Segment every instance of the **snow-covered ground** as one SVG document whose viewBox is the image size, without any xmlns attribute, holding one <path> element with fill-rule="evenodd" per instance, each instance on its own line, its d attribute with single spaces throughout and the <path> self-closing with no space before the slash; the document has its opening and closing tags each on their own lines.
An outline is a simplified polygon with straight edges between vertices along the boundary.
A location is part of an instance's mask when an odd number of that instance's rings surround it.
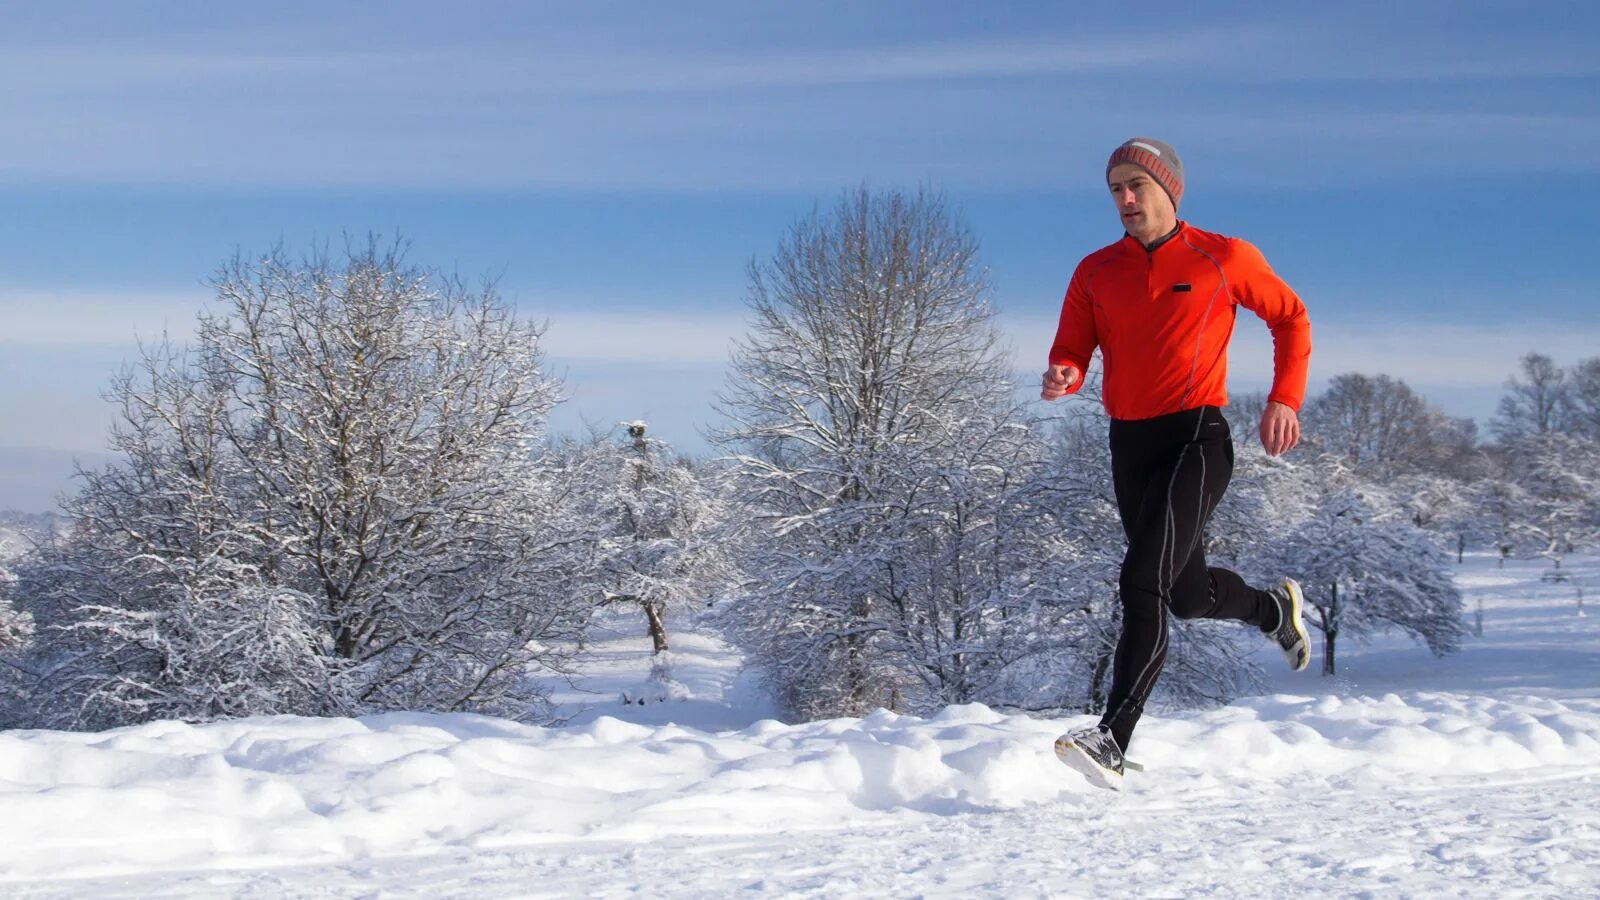
<svg viewBox="0 0 1600 900">
<path fill-rule="evenodd" d="M 1205 712 L 1153 714 L 1141 726 L 1132 754 L 1149 767 L 1117 794 L 1095 790 L 1053 759 L 1051 739 L 1083 718 L 1049 720 L 958 706 L 926 720 L 889 714 L 796 725 L 777 723 L 726 647 L 706 635 L 676 635 L 669 681 L 651 680 L 644 634 L 601 634 L 583 678 L 557 692 L 570 718 L 563 728 L 535 728 L 477 716 L 393 715 L 356 720 L 260 719 L 200 726 L 163 723 L 97 734 L 0 733 L 0 894 L 23 897 L 190 896 L 476 897 L 481 896 L 692 897 L 775 894 L 802 896 L 1594 896 L 1600 893 L 1600 601 L 1586 618 L 1576 615 L 1576 583 L 1595 592 L 1600 560 L 1569 561 L 1578 582 L 1541 583 L 1547 564 L 1478 558 L 1461 567 L 1469 619 L 1482 598 L 1485 632 L 1443 660 L 1399 638 L 1342 648 L 1337 678 L 1283 672 L 1269 694 Z"/>
</svg>

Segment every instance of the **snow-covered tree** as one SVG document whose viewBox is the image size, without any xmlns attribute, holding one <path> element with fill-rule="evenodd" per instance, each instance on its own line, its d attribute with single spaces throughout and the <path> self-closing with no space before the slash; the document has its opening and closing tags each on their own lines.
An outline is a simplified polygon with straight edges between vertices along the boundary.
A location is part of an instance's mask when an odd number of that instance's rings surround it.
<svg viewBox="0 0 1600 900">
<path fill-rule="evenodd" d="M 1315 494 L 1307 518 L 1274 548 L 1282 566 L 1301 582 L 1311 612 L 1310 623 L 1322 633 L 1324 652 L 1323 675 L 1334 675 L 1337 641 L 1342 637 L 1362 638 L 1382 628 L 1397 627 L 1426 645 L 1436 656 L 1454 651 L 1463 635 L 1460 594 L 1452 579 L 1449 559 L 1436 537 L 1413 524 L 1407 511 L 1383 491 L 1359 480 L 1335 458 L 1326 457 L 1299 469 L 1312 479 Z"/>
<path fill-rule="evenodd" d="M 58 523 L 53 515 L 22 513 L 8 510 L 0 513 L 0 729 L 26 721 L 26 695 L 38 678 L 25 663 L 35 630 L 33 616 L 17 607 L 17 576 L 12 567 L 36 547 L 53 539 Z"/>
<path fill-rule="evenodd" d="M 1498 556 L 1502 568 L 1506 559 L 1520 552 L 1537 553 L 1537 547 L 1529 546 L 1529 536 L 1522 523 L 1530 513 L 1530 500 L 1525 490 L 1507 477 L 1498 475 L 1479 479 L 1467 486 L 1465 496 L 1475 515 L 1481 529 L 1479 533 Z"/>
<path fill-rule="evenodd" d="M 1514 517 L 1515 526 L 1537 554 L 1551 560 L 1558 569 L 1567 554 L 1594 546 L 1600 536 L 1600 444 L 1582 437 L 1556 432 L 1530 435 L 1507 442 L 1505 449 L 1510 478 L 1521 490 L 1523 502 Z"/>
<path fill-rule="evenodd" d="M 1510 534 L 1510 521 L 1493 515 L 1496 502 L 1492 479 L 1480 478 L 1465 482 L 1437 474 L 1421 472 L 1401 476 L 1390 481 L 1386 487 L 1396 497 L 1414 525 L 1437 534 L 1447 549 L 1453 549 L 1459 563 L 1468 547 L 1497 546 L 1500 536 Z"/>
<path fill-rule="evenodd" d="M 1531 351 L 1520 360 L 1521 377 L 1513 376 L 1507 380 L 1496 417 L 1491 424 L 1492 430 L 1503 441 L 1534 435 L 1539 435 L 1559 430 L 1567 403 L 1567 385 L 1564 371 L 1548 356 Z"/>
<path fill-rule="evenodd" d="M 110 392 L 120 411 L 111 441 L 121 460 L 81 475 L 82 487 L 65 505 L 71 532 L 22 567 L 17 593 L 41 625 L 42 710 L 49 725 L 90 726 L 163 717 L 194 719 L 261 713 L 350 714 L 387 709 L 479 710 L 521 717 L 536 715 L 540 694 L 526 677 L 530 665 L 560 666 L 554 639 L 571 636 L 586 610 L 569 583 L 574 537 L 532 454 L 558 390 L 540 371 L 539 335 L 488 288 L 476 292 L 405 265 L 399 253 L 367 246 L 340 260 L 234 259 L 216 277 L 217 307 L 203 315 L 190 348 L 157 347 L 115 381 Z"/>
<path fill-rule="evenodd" d="M 1338 456 L 1373 480 L 1383 480 L 1405 472 L 1442 471 L 1457 457 L 1471 450 L 1476 428 L 1469 420 L 1454 420 L 1422 398 L 1403 381 L 1384 375 L 1370 376 L 1348 372 L 1333 378 L 1327 390 L 1311 399 L 1302 413 L 1308 442 Z"/>
<path fill-rule="evenodd" d="M 1028 427 L 1007 410 L 998 415 L 975 411 L 954 421 L 941 459 L 926 459 L 898 470 L 881 493 L 886 512 L 880 558 L 871 566 L 873 593 L 885 603 L 874 616 L 886 626 L 872 646 L 884 659 L 902 695 L 897 706 L 919 709 L 994 697 L 992 689 L 1010 663 L 1040 650 L 1033 612 L 1045 598 L 1020 557 L 1033 551 L 1038 536 L 1032 528 L 1027 488 L 1039 465 L 1039 447 Z"/>
<path fill-rule="evenodd" d="M 1028 453 L 973 238 L 933 193 L 875 192 L 862 188 L 796 225 L 768 262 L 752 263 L 749 275 L 750 332 L 736 349 L 721 407 L 729 422 L 717 439 L 738 456 L 740 492 L 753 532 L 745 569 L 750 575 L 735 609 L 737 632 L 773 678 L 791 712 L 805 717 L 860 713 L 876 705 L 915 709 L 972 698 L 987 679 L 1004 671 L 1006 608 L 1029 589 L 1010 580 L 1000 563 L 1012 508 L 1008 494 L 1024 475 Z"/>
<path fill-rule="evenodd" d="M 26 695 L 37 679 L 24 663 L 34 631 L 32 616 L 16 608 L 13 598 L 16 576 L 6 567 L 0 564 L 0 729 L 25 721 Z"/>
<path fill-rule="evenodd" d="M 595 586 L 593 600 L 598 604 L 620 603 L 637 607 L 643 615 L 657 655 L 670 649 L 664 616 L 670 611 L 691 613 L 724 595 L 735 581 L 733 546 L 724 496 L 687 459 L 674 457 L 669 444 L 647 436 L 644 422 L 631 422 L 621 441 L 605 435 L 563 448 L 576 493 L 581 499 L 581 513 L 596 541 L 589 578 Z"/>
<path fill-rule="evenodd" d="M 1565 419 L 1565 430 L 1590 440 L 1600 442 L 1600 357 L 1591 357 L 1579 361 L 1568 372 L 1568 388 L 1564 396 L 1566 402 Z"/>
<path fill-rule="evenodd" d="M 40 522 L 47 517 L 31 516 L 7 511 L 0 514 L 0 654 L 13 654 L 20 649 L 32 632 L 31 617 L 15 608 L 12 596 L 17 577 L 9 566 L 25 555 L 33 544 L 47 536 L 49 524 Z"/>
<path fill-rule="evenodd" d="M 33 630 L 31 617 L 15 608 L 12 596 L 17 576 L 7 567 L 0 564 L 0 654 L 12 654 L 21 649 L 31 635 Z"/>
<path fill-rule="evenodd" d="M 1245 444 L 1249 442 L 1239 440 L 1240 436 L 1247 437 L 1255 432 L 1265 410 L 1267 402 L 1267 392 L 1259 390 L 1228 395 L 1230 400 L 1224 412 L 1234 431 L 1237 443 Z"/>
<path fill-rule="evenodd" d="M 1089 394 L 1045 435 L 1044 465 L 1036 469 L 1027 490 L 1026 532 L 1011 562 L 1015 576 L 1039 586 L 1039 600 L 1032 610 L 1030 625 L 1038 650 L 1012 662 L 1003 681 L 1003 701 L 1027 707 L 1076 709 L 1088 712 L 1100 712 L 1109 689 L 1110 664 L 1120 629 L 1119 574 L 1125 539 L 1110 490 L 1109 462 L 1105 447 L 1105 419 L 1094 406 L 1098 382 L 1091 376 L 1082 393 Z"/>
</svg>

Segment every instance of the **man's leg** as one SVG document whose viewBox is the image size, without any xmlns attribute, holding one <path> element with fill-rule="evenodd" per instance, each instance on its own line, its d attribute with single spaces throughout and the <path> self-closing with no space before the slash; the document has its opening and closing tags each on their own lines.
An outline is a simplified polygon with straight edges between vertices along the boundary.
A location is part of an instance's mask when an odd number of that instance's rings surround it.
<svg viewBox="0 0 1600 900">
<path fill-rule="evenodd" d="M 1207 440 L 1195 445 L 1204 460 L 1198 498 L 1182 497 L 1179 502 L 1193 501 L 1199 503 L 1197 537 L 1185 565 L 1174 581 L 1168 604 L 1173 615 L 1183 619 L 1205 618 L 1238 620 L 1258 627 L 1275 625 L 1277 617 L 1277 604 L 1269 593 L 1252 587 L 1231 570 L 1207 565 L 1204 550 L 1204 530 L 1211 514 L 1221 499 L 1231 479 L 1234 458 L 1230 440 Z M 1180 485 L 1177 492 L 1181 495 L 1190 490 L 1190 485 Z"/>
<path fill-rule="evenodd" d="M 1180 619 L 1232 619 L 1253 625 L 1265 631 L 1276 625 L 1277 604 L 1268 592 L 1251 587 L 1238 575 L 1230 570 L 1207 566 L 1202 548 L 1197 547 L 1184 573 L 1180 575 L 1170 604 L 1172 613 Z"/>
<path fill-rule="evenodd" d="M 1125 751 L 1144 704 L 1164 664 L 1169 637 L 1168 604 L 1178 575 L 1185 570 L 1197 539 L 1199 522 L 1187 512 L 1194 507 L 1184 501 L 1202 479 L 1203 455 L 1188 443 L 1180 445 L 1170 464 L 1151 468 L 1139 508 L 1132 522 L 1124 523 L 1130 539 L 1123 562 L 1119 584 L 1123 616 L 1122 631 L 1113 661 L 1111 686 L 1101 724 L 1109 728 L 1119 747 Z"/>
<path fill-rule="evenodd" d="M 1170 606 L 1179 614 L 1237 619 L 1258 624 L 1271 598 L 1249 587 L 1234 572 L 1207 568 L 1200 546 L 1204 525 L 1231 477 L 1232 459 L 1225 428 L 1216 436 L 1182 442 L 1166 464 L 1150 467 L 1134 521 L 1123 521 L 1130 538 L 1120 577 L 1123 626 L 1112 668 L 1112 684 L 1102 721 L 1124 751 L 1164 663 L 1169 638 L 1167 617 Z"/>
</svg>

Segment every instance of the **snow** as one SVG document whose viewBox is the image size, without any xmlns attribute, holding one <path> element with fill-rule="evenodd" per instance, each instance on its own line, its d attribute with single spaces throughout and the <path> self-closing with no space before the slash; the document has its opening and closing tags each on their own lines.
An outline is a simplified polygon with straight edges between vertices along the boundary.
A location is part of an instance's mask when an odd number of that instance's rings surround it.
<svg viewBox="0 0 1600 900">
<path fill-rule="evenodd" d="M 641 677 L 653 648 L 645 632 L 642 614 L 635 612 L 605 619 L 592 630 L 590 647 L 584 652 L 581 677 L 573 682 L 552 681 L 545 687 L 568 725 L 582 725 L 606 715 L 641 724 L 678 724 L 709 731 L 736 730 L 758 720 L 778 716 L 776 708 L 762 690 L 755 671 L 741 671 L 741 658 L 713 634 L 669 632 L 670 648 L 660 660 L 671 680 L 665 684 Z"/>
<path fill-rule="evenodd" d="M 1574 584 L 1539 581 L 1548 564 L 1477 558 L 1461 568 L 1468 620 L 1482 597 L 1485 633 L 1441 660 L 1402 638 L 1343 648 L 1336 678 L 1283 672 L 1270 694 L 1199 712 L 1162 711 L 1144 718 L 1130 755 L 1148 768 L 1129 775 L 1120 795 L 1094 789 L 1052 757 L 1053 736 L 1088 717 L 1036 717 L 969 704 L 924 719 L 879 711 L 863 718 L 788 724 L 777 722 L 731 651 L 710 635 L 674 633 L 667 682 L 652 680 L 643 622 L 620 618 L 598 636 L 583 676 L 555 692 L 569 721 L 550 729 L 474 715 L 389 714 L 358 719 L 257 718 L 202 725 L 163 722 L 99 733 L 0 733 L 0 892 L 19 897 L 280 896 L 942 896 L 1315 895 L 1594 896 L 1600 878 L 1600 617 L 1577 617 Z M 1594 584 L 1600 560 L 1568 560 L 1579 584 Z"/>
<path fill-rule="evenodd" d="M 1500 566 L 1493 556 L 1468 554 L 1456 580 L 1462 592 L 1463 617 L 1469 630 L 1461 652 L 1436 658 L 1400 634 L 1380 637 L 1367 646 L 1340 644 L 1338 674 L 1330 687 L 1344 694 L 1369 694 L 1397 690 L 1429 690 L 1505 696 L 1532 693 L 1545 697 L 1600 698 L 1600 623 L 1577 615 L 1579 588 L 1591 602 L 1600 592 L 1600 558 L 1572 556 L 1562 564 L 1568 580 L 1552 584 L 1542 579 L 1553 570 L 1547 559 L 1512 559 Z M 1328 691 L 1322 679 L 1283 675 L 1270 681 L 1275 689 Z M 1477 639 L 1470 634 L 1480 599 L 1484 607 L 1484 636 Z M 1313 671 L 1319 670 L 1321 642 L 1314 636 Z M 1264 653 L 1260 660 L 1270 675 L 1278 672 Z"/>
</svg>

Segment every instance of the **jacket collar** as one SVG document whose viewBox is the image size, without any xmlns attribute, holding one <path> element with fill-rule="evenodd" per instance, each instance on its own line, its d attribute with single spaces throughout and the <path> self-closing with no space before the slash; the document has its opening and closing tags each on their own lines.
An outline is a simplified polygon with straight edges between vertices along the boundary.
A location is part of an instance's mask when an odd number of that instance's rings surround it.
<svg viewBox="0 0 1600 900">
<path fill-rule="evenodd" d="M 1185 222 L 1180 219 L 1176 223 L 1173 229 L 1165 235 L 1159 238 L 1147 246 L 1126 231 L 1122 241 L 1131 249 L 1139 249 L 1151 254 L 1178 235 L 1187 227 Z"/>
</svg>

